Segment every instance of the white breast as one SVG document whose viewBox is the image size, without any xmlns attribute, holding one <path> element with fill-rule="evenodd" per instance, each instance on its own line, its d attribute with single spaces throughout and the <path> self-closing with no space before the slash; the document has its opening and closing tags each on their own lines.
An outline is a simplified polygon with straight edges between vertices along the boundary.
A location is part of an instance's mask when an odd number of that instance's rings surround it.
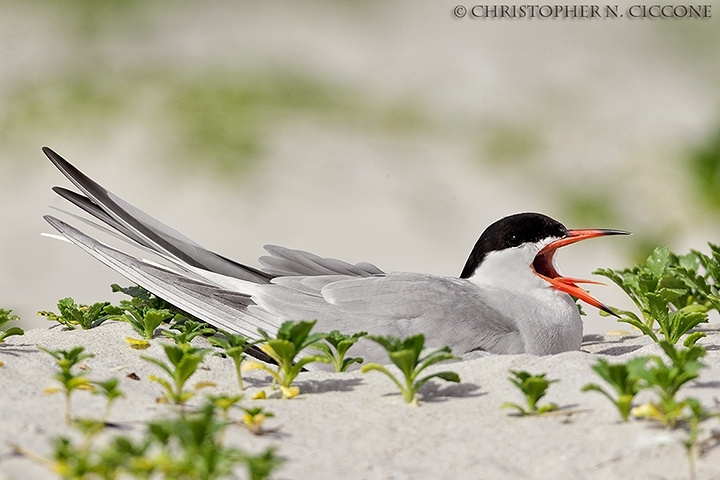
<svg viewBox="0 0 720 480">
<path fill-rule="evenodd" d="M 489 253 L 470 279 L 488 293 L 487 300 L 499 311 L 514 319 L 525 343 L 525 352 L 540 355 L 552 354 L 579 349 L 582 341 L 583 324 L 576 305 L 569 295 L 552 288 L 550 284 L 535 274 L 530 266 L 542 244 L 524 244 L 517 247 Z"/>
</svg>

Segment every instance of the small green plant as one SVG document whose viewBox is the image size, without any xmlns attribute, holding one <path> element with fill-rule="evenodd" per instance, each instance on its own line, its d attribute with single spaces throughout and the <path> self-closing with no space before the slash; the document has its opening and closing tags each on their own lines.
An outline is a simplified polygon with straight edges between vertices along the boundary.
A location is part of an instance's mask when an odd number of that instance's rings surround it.
<svg viewBox="0 0 720 480">
<path fill-rule="evenodd" d="M 84 347 L 79 346 L 69 350 L 50 350 L 39 346 L 38 349 L 47 353 L 56 359 L 59 370 L 55 375 L 55 379 L 60 383 L 61 388 L 52 388 L 46 389 L 46 393 L 55 393 L 59 391 L 63 391 L 66 401 L 66 405 L 65 416 L 66 424 L 71 425 L 71 396 L 74 391 L 79 389 L 92 390 L 93 388 L 91 381 L 82 373 L 75 374 L 71 370 L 85 359 L 95 356 L 89 353 L 84 353 Z"/>
<path fill-rule="evenodd" d="M 171 330 L 164 330 L 162 334 L 174 340 L 176 344 L 188 344 L 195 338 L 199 336 L 208 336 L 216 334 L 216 330 L 206 323 L 201 321 L 197 321 L 189 318 L 183 318 L 172 323 L 169 328 Z M 170 331 L 175 330 L 176 332 Z"/>
<path fill-rule="evenodd" d="M 673 270 L 689 290 L 689 295 L 693 300 L 709 309 L 720 311 L 720 245 L 709 243 L 711 255 L 709 256 L 692 249 L 688 255 L 674 257 Z"/>
<path fill-rule="evenodd" d="M 197 413 L 182 415 L 176 419 L 161 420 L 149 423 L 149 435 L 156 445 L 161 445 L 161 451 L 155 458 L 155 470 L 162 478 L 215 479 L 229 478 L 238 464 L 245 462 L 252 473 L 250 457 L 238 449 L 224 445 L 222 438 L 228 423 L 216 417 L 216 407 L 210 402 L 206 402 Z M 278 464 L 275 464 L 260 476 L 255 478 L 266 479 Z"/>
<path fill-rule="evenodd" d="M 111 378 L 104 381 L 92 381 L 94 395 L 97 394 L 104 396 L 107 400 L 106 408 L 100 422 L 104 423 L 107 419 L 110 413 L 112 406 L 117 399 L 124 397 L 124 393 L 119 389 L 119 380 L 116 378 Z"/>
<path fill-rule="evenodd" d="M 219 395 L 210 395 L 207 397 L 207 401 L 214 405 L 218 409 L 223 413 L 223 419 L 229 422 L 229 412 L 230 408 L 234 407 L 242 400 L 243 396 L 242 394 L 238 395 L 233 395 L 221 394 Z"/>
<path fill-rule="evenodd" d="M 653 389 L 658 395 L 660 401 L 640 407 L 636 410 L 637 416 L 655 418 L 667 426 L 674 428 L 682 416 L 687 403 L 676 399 L 676 395 L 685 384 L 699 376 L 698 371 L 705 366 L 699 360 L 707 353 L 701 345 L 693 345 L 688 348 L 677 349 L 673 344 L 662 340 L 659 344 L 671 361 L 667 365 L 660 356 L 650 356 L 646 364 L 639 363 L 631 365 L 631 375 L 642 380 L 645 388 Z"/>
<path fill-rule="evenodd" d="M 107 446 L 97 447 L 90 441 L 97 433 L 93 425 L 88 435 L 86 425 L 77 425 L 86 435 L 86 441 L 77 446 L 69 437 L 58 437 L 53 440 L 53 462 L 43 461 L 64 479 L 69 480 L 99 478 L 108 479 L 127 478 L 160 478 L 217 480 L 230 477 L 240 464 L 245 463 L 251 478 L 262 480 L 267 478 L 281 463 L 271 448 L 256 456 L 248 455 L 237 448 L 225 445 L 223 440 L 225 431 L 230 423 L 218 417 L 216 404 L 209 400 L 195 413 L 183 413 L 176 417 L 149 422 L 144 437 L 138 441 L 122 436 L 113 437 Z"/>
<path fill-rule="evenodd" d="M 688 398 L 684 400 L 691 413 L 683 419 L 687 425 L 688 435 L 683 442 L 683 446 L 685 447 L 690 469 L 690 479 L 696 479 L 696 459 L 703 455 L 704 447 L 710 442 L 717 442 L 720 438 L 720 433 L 714 432 L 710 437 L 703 440 L 699 440 L 701 432 L 700 424 L 704 421 L 713 417 L 720 417 L 720 413 L 715 412 L 711 412 L 705 409 L 697 399 L 693 398 Z"/>
<path fill-rule="evenodd" d="M 501 408 L 515 408 L 521 416 L 532 415 L 537 415 L 557 410 L 559 408 L 557 404 L 553 403 L 548 403 L 542 406 L 537 405 L 538 401 L 546 395 L 549 385 L 560 380 L 550 380 L 546 378 L 546 374 L 533 375 L 525 371 L 515 371 L 511 370 L 510 373 L 516 378 L 510 377 L 507 379 L 518 388 L 522 392 L 526 399 L 527 409 L 518 404 L 510 402 L 506 402 L 501 405 Z"/>
<path fill-rule="evenodd" d="M 232 359 L 235 367 L 239 390 L 244 391 L 241 366 L 243 361 L 247 358 L 246 351 L 251 347 L 257 344 L 257 341 L 254 342 L 242 335 L 238 334 L 233 334 L 223 330 L 218 331 L 221 336 L 208 337 L 209 342 L 215 347 L 221 349 L 222 353 L 216 353 L 216 355 L 221 355 L 229 357 Z"/>
<path fill-rule="evenodd" d="M 197 335 L 208 334 L 206 330 L 195 334 L 193 328 L 197 331 L 202 330 L 197 324 L 208 327 L 205 323 L 198 320 L 148 291 L 140 286 L 122 287 L 116 284 L 111 284 L 112 292 L 120 292 L 130 296 L 130 300 L 121 300 L 118 307 L 109 307 L 117 310 L 111 319 L 126 321 L 142 336 L 142 340 L 128 338 L 127 340 L 133 348 L 142 349 L 149 347 L 148 341 L 153 338 L 155 330 L 165 322 L 173 321 L 173 326 L 179 333 L 162 331 L 164 335 L 171 336 L 177 343 L 187 343 Z"/>
<path fill-rule="evenodd" d="M 231 422 L 230 417 L 230 409 L 238 404 L 243 397 L 243 395 L 233 395 L 221 394 L 219 395 L 211 395 L 207 396 L 206 401 L 212 404 L 214 407 L 222 412 L 222 419 L 225 424 L 229 424 Z M 224 438 L 224 430 L 220 434 L 219 440 L 221 443 Z"/>
<path fill-rule="evenodd" d="M 283 464 L 283 460 L 276 455 L 274 448 L 271 447 L 261 453 L 256 455 L 246 455 L 245 458 L 248 468 L 248 472 L 250 480 L 265 480 L 269 478 L 273 471 Z"/>
<path fill-rule="evenodd" d="M 132 298 L 129 300 L 121 300 L 120 303 L 121 306 L 129 305 L 144 310 L 148 309 L 165 310 L 169 310 L 176 314 L 183 314 L 183 312 L 164 300 L 156 296 L 144 288 L 139 286 L 121 287 L 117 284 L 111 284 L 112 293 L 122 293 Z"/>
<path fill-rule="evenodd" d="M 258 369 L 263 370 L 270 374 L 279 386 L 283 398 L 291 398 L 299 394 L 299 387 L 291 385 L 292 383 L 305 366 L 313 362 L 329 363 L 329 361 L 325 356 L 313 355 L 307 355 L 297 359 L 306 348 L 326 337 L 327 334 L 319 333 L 310 333 L 316 321 L 301 321 L 295 322 L 289 321 L 283 323 L 278 330 L 277 335 L 273 338 L 260 328 L 259 331 L 265 341 L 259 348 L 277 363 L 275 370 L 269 365 L 256 361 L 244 362 L 243 371 Z"/>
<path fill-rule="evenodd" d="M 86 305 L 76 304 L 73 298 L 68 297 L 58 301 L 57 305 L 60 315 L 50 311 L 39 311 L 37 315 L 45 317 L 51 321 L 56 321 L 71 330 L 75 329 L 78 325 L 83 329 L 88 329 L 93 328 L 101 324 L 111 316 L 117 314 L 117 307 L 111 306 L 109 302 L 98 302 L 91 305 Z"/>
<path fill-rule="evenodd" d="M 707 305 L 696 303 L 697 295 L 691 292 L 684 277 L 678 269 L 680 261 L 676 255 L 670 253 L 667 247 L 656 248 L 643 265 L 638 265 L 631 270 L 627 269 L 623 270 L 599 269 L 592 273 L 607 277 L 624 290 L 637 306 L 643 316 L 643 320 L 631 311 L 617 310 L 621 317 L 619 321 L 631 324 L 656 342 L 660 341 L 654 330 L 654 324 L 657 323 L 666 341 L 674 345 L 687 333 L 701 323 L 707 323 Z M 695 336 L 695 340 L 704 334 L 699 333 Z"/>
<path fill-rule="evenodd" d="M 239 450 L 222 445 L 218 440 L 220 433 L 225 429 L 225 424 L 213 416 L 213 406 L 205 405 L 199 412 L 189 415 L 184 415 L 176 419 L 159 420 L 149 424 L 149 432 L 155 442 L 162 446 L 162 453 L 157 456 L 163 459 L 156 462 L 156 472 L 160 473 L 162 478 L 192 478 L 193 473 L 200 474 L 200 478 L 223 478 L 231 474 L 233 467 L 242 460 L 242 454 Z"/>
<path fill-rule="evenodd" d="M 425 342 L 425 335 L 420 334 L 401 339 L 391 336 L 368 336 L 367 338 L 381 345 L 387 352 L 390 359 L 400 370 L 404 378 L 404 382 L 400 380 L 382 365 L 375 363 L 366 364 L 360 369 L 364 373 L 374 370 L 384 373 L 398 386 L 406 402 L 418 405 L 417 392 L 426 382 L 433 378 L 438 378 L 452 382 L 461 382 L 457 373 L 448 371 L 438 372 L 418 379 L 420 373 L 430 366 L 440 362 L 459 358 L 452 355 L 450 348 L 446 346 L 431 352 L 421 357 Z"/>
<path fill-rule="evenodd" d="M 81 479 L 88 478 L 97 471 L 97 465 L 92 458 L 92 452 L 89 448 L 76 446 L 71 439 L 65 436 L 52 438 L 51 443 L 53 450 L 52 461 L 51 463 L 53 470 L 63 479 Z"/>
<path fill-rule="evenodd" d="M 702 346 L 695 344 L 689 336 L 686 343 L 690 345 L 686 348 L 679 348 L 663 339 L 658 343 L 669 359 L 668 364 L 660 356 L 644 356 L 633 359 L 624 364 L 611 365 L 601 358 L 592 369 L 616 390 L 617 399 L 596 384 L 588 384 L 583 387 L 582 391 L 597 391 L 606 396 L 618 409 L 624 422 L 628 420 L 629 415 L 658 420 L 666 426 L 674 428 L 683 417 L 686 410 L 690 405 L 686 400 L 678 401 L 676 396 L 680 389 L 688 382 L 698 377 L 698 371 L 705 366 L 699 360 L 707 353 Z M 659 401 L 651 402 L 632 408 L 632 403 L 636 393 L 648 389 L 652 390 L 658 395 Z"/>
<path fill-rule="evenodd" d="M 636 376 L 632 373 L 643 367 L 650 359 L 646 357 L 640 357 L 621 364 L 611 364 L 603 359 L 598 359 L 597 363 L 591 367 L 597 374 L 615 390 L 617 398 L 609 393 L 599 385 L 594 383 L 586 384 L 582 389 L 583 392 L 592 391 L 596 391 L 604 395 L 615 405 L 619 412 L 623 421 L 627 423 L 635 396 L 643 387 L 639 377 Z"/>
<path fill-rule="evenodd" d="M 83 440 L 77 444 L 70 436 L 60 436 L 52 439 L 52 457 L 47 459 L 19 446 L 13 445 L 15 451 L 46 466 L 64 480 L 139 478 L 168 478 L 190 480 L 218 480 L 231 477 L 238 466 L 244 463 L 251 479 L 266 480 L 282 462 L 275 454 L 275 449 L 268 449 L 257 455 L 249 455 L 237 448 L 224 445 L 226 428 L 236 422 L 229 419 L 229 409 L 238 403 L 242 396 L 219 395 L 208 399 L 197 411 L 190 413 L 181 410 L 176 417 L 148 422 L 144 436 L 137 440 L 118 435 L 105 442 L 96 441 L 97 436 L 105 427 L 105 420 L 82 419 L 73 421 L 72 426 L 82 434 Z M 107 416 L 113 401 L 123 394 L 118 389 L 117 378 L 102 382 L 93 382 L 99 392 L 109 400 L 103 419 Z M 83 359 L 82 346 L 69 352 L 59 351 L 50 352 L 64 368 L 71 368 Z"/>
<path fill-rule="evenodd" d="M 13 326 L 3 331 L 0 330 L 0 343 L 3 343 L 5 339 L 11 336 L 16 335 L 23 335 L 24 331 L 19 326 Z M 13 321 L 19 321 L 19 318 L 15 315 L 11 314 L 12 310 L 0 309 L 0 328 L 1 328 L 7 323 Z"/>
<path fill-rule="evenodd" d="M 165 321 L 173 318 L 174 314 L 168 310 L 164 309 L 159 310 L 150 308 L 145 310 L 132 306 L 126 305 L 122 314 L 111 316 L 111 319 L 116 320 L 124 321 L 130 324 L 139 335 L 145 340 L 151 340 L 156 329 Z"/>
<path fill-rule="evenodd" d="M 270 432 L 262 427 L 264 423 L 268 418 L 274 417 L 274 414 L 263 407 L 241 407 L 244 412 L 241 420 L 243 425 L 252 433 L 256 435 L 260 435 Z"/>
<path fill-rule="evenodd" d="M 149 379 L 161 385 L 165 390 L 165 394 L 160 401 L 168 401 L 178 405 L 183 405 L 194 396 L 196 391 L 202 388 L 215 385 L 210 383 L 199 383 L 191 390 L 186 390 L 185 385 L 189 378 L 193 375 L 209 349 L 196 348 L 186 343 L 180 344 L 162 345 L 169 363 L 152 357 L 142 356 L 141 358 L 158 366 L 166 372 L 170 378 L 170 382 L 157 376 L 151 375 Z"/>
<path fill-rule="evenodd" d="M 338 330 L 332 330 L 323 341 L 318 342 L 311 346 L 311 348 L 318 350 L 333 364 L 336 372 L 345 372 L 349 367 L 355 363 L 361 364 L 364 360 L 359 357 L 345 358 L 348 350 L 361 338 L 367 335 L 367 332 L 361 332 L 350 335 L 341 334 Z"/>
</svg>

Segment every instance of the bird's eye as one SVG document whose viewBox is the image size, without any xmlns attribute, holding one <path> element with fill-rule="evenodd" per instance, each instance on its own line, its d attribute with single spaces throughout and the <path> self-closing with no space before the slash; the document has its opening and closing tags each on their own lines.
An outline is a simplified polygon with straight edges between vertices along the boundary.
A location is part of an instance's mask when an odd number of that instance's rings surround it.
<svg viewBox="0 0 720 480">
<path fill-rule="evenodd" d="M 508 239 L 508 243 L 509 247 L 516 247 L 520 245 L 522 243 L 517 235 L 513 235 Z"/>
</svg>

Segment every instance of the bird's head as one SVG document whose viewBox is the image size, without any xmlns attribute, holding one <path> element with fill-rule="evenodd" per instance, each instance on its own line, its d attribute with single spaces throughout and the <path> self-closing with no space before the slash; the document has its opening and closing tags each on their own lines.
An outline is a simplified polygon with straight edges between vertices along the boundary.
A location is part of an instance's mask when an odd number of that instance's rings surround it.
<svg viewBox="0 0 720 480">
<path fill-rule="evenodd" d="M 564 292 L 608 313 L 615 315 L 610 309 L 576 284 L 581 283 L 598 284 L 595 281 L 564 277 L 558 271 L 554 261 L 554 255 L 559 248 L 582 240 L 601 236 L 630 234 L 622 230 L 593 229 L 569 230 L 561 223 L 545 215 L 537 213 L 520 213 L 503 218 L 490 225 L 483 233 L 475 245 L 465 265 L 460 277 L 474 280 L 480 283 L 490 285 L 498 281 L 508 284 L 515 282 L 518 289 L 537 281 L 538 277 L 546 285 L 559 291 Z"/>
</svg>

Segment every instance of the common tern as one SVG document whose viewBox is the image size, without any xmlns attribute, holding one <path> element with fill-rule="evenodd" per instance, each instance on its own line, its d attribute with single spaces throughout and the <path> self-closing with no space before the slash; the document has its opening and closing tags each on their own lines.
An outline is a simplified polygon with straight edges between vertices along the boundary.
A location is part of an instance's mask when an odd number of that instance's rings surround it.
<svg viewBox="0 0 720 480">
<path fill-rule="evenodd" d="M 502 354 L 530 353 L 544 356 L 581 348 L 583 325 L 574 297 L 613 315 L 612 311 L 577 284 L 594 282 L 561 276 L 553 258 L 558 248 L 592 237 L 629 234 L 622 230 L 598 229 L 570 230 L 556 220 L 539 213 L 520 213 L 505 217 L 488 226 L 475 245 L 459 277 L 384 271 L 369 263 L 353 264 L 283 247 L 266 245 L 269 255 L 259 258 L 261 268 L 248 267 L 208 250 L 126 202 L 93 181 L 51 149 L 44 146 L 43 151 L 51 161 L 83 194 L 55 186 L 52 190 L 109 227 L 83 220 L 164 259 L 166 264 L 137 258 L 96 240 L 53 216 L 44 217 L 62 236 L 131 281 L 189 313 L 221 329 L 257 339 L 259 328 L 273 332 L 286 320 L 317 319 L 317 331 L 339 330 L 348 334 L 363 330 L 375 335 L 391 335 L 402 337 L 423 332 L 428 347 L 450 346 L 458 356 L 479 351 Z M 374 342 L 359 342 L 357 354 L 369 361 L 385 361 L 385 355 Z"/>
</svg>

